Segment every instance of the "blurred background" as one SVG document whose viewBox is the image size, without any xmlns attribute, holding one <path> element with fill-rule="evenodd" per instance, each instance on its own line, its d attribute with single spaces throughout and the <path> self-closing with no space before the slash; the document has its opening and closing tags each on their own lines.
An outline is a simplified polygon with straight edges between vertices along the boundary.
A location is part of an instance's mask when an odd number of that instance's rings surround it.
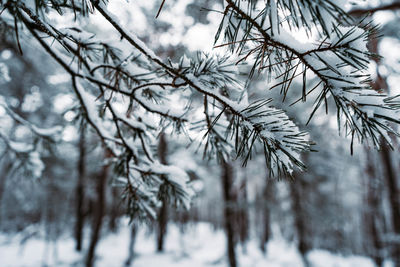
<svg viewBox="0 0 400 267">
<path fill-rule="evenodd" d="M 296 81 L 284 102 L 278 91 L 267 90 L 275 81 L 268 81 L 260 74 L 250 84 L 250 95 L 272 97 L 311 137 L 316 144 L 313 149 L 319 151 L 303 154 L 303 161 L 308 168 L 307 172 L 295 172 L 292 179 L 284 177 L 278 179 L 269 177 L 262 153 L 257 154 L 244 168 L 240 161 L 222 165 L 203 159 L 202 152 L 184 141 L 166 134 L 159 137 L 159 155 L 168 163 L 180 166 L 190 175 L 196 193 L 191 210 L 177 209 L 165 202 L 159 209 L 157 220 L 138 221 L 127 216 L 126 204 L 121 198 L 124 192 L 114 184 L 112 173 L 102 163 L 104 156 L 95 133 L 79 124 L 74 96 L 70 91 L 69 76 L 26 35 L 21 34 L 21 43 L 24 54 L 20 54 L 14 34 L 4 23 L 0 25 L 0 79 L 1 101 L 7 100 L 17 114 L 33 123 L 44 127 L 57 124 L 62 126 L 62 142 L 55 144 L 45 141 L 41 144 L 46 152 L 40 159 L 31 158 L 23 159 L 43 171 L 38 174 L 18 164 L 14 154 L 8 153 L 6 144 L 0 143 L 0 266 L 82 266 L 84 257 L 94 257 L 95 266 L 245 266 L 400 266 L 400 183 L 399 144 L 393 140 L 394 150 L 384 147 L 378 152 L 367 144 L 360 145 L 338 134 L 334 106 L 327 115 L 317 116 L 306 126 L 307 119 L 312 110 L 309 104 L 299 103 L 292 107 L 288 106 L 297 100 L 302 84 Z M 175 61 L 185 54 L 195 55 L 196 51 L 211 51 L 221 15 L 211 10 L 222 10 L 222 1 L 200 0 L 167 0 L 159 17 L 155 19 L 161 1 L 110 1 L 109 8 L 162 58 Z M 383 57 L 371 63 L 375 88 L 394 94 L 400 94 L 400 1 L 361 1 L 349 10 L 356 19 L 367 16 L 365 21 L 380 25 L 381 37 L 370 42 L 370 50 Z M 6 117 L 4 108 L 0 107 L 0 128 L 18 140 L 31 138 L 26 125 Z M 95 13 L 83 27 L 106 37 L 111 28 Z M 102 229 L 97 236 L 93 234 L 96 227 Z"/>
</svg>

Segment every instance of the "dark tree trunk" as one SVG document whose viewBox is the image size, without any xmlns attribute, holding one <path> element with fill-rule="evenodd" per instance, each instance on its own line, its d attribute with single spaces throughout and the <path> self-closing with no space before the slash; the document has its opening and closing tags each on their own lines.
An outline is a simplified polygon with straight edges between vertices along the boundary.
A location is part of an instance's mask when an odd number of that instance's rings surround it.
<svg viewBox="0 0 400 267">
<path fill-rule="evenodd" d="M 239 236 L 242 247 L 244 252 L 246 253 L 246 243 L 248 239 L 249 235 L 249 220 L 248 207 L 247 186 L 247 177 L 244 177 L 241 184 L 240 189 L 240 208 L 238 213 L 239 229 Z"/>
<path fill-rule="evenodd" d="M 386 174 L 385 177 L 388 189 L 389 197 L 389 203 L 391 211 L 391 216 L 393 228 L 393 231 L 396 236 L 400 236 L 400 206 L 398 192 L 398 187 L 396 171 L 392 163 L 391 159 L 392 159 L 389 145 L 386 144 L 382 137 L 380 141 L 381 141 L 382 146 L 381 153 L 383 165 Z M 386 90 L 389 94 L 389 88 L 385 77 L 380 74 L 379 69 L 380 62 L 380 58 L 374 56 L 373 60 L 377 63 L 377 72 L 376 77 L 372 85 L 374 89 L 379 90 Z M 400 267 L 400 243 L 396 240 L 393 246 L 392 257 L 396 267 Z M 379 53 L 378 48 L 379 42 L 379 38 L 376 38 L 376 36 L 372 36 L 370 40 L 370 51 L 377 54 Z"/>
<path fill-rule="evenodd" d="M 85 213 L 84 209 L 85 193 L 84 189 L 85 185 L 86 167 L 85 157 L 86 159 L 85 135 L 85 131 L 83 127 L 81 130 L 79 144 L 79 148 L 78 171 L 78 179 L 76 187 L 76 219 L 75 230 L 76 250 L 81 252 L 82 248 L 82 241 Z"/>
<path fill-rule="evenodd" d="M 159 252 L 163 252 L 164 250 L 164 244 L 165 236 L 167 231 L 168 215 L 168 209 L 167 204 L 165 199 L 164 201 L 163 199 L 161 208 L 160 208 L 157 220 L 158 231 L 157 232 L 157 251 Z"/>
<path fill-rule="evenodd" d="M 222 181 L 224 201 L 224 218 L 225 230 L 227 238 L 227 248 L 229 264 L 230 267 L 235 267 L 237 266 L 235 249 L 236 241 L 234 225 L 235 215 L 234 207 L 233 206 L 235 201 L 233 193 L 233 168 L 230 163 L 224 162 L 222 165 Z"/>
<path fill-rule="evenodd" d="M 400 205 L 398 192 L 398 188 L 397 177 L 391 159 L 390 148 L 386 144 L 382 146 L 381 154 L 386 174 L 385 176 L 388 188 L 390 206 L 391 212 L 391 216 L 394 234 L 398 237 L 400 236 Z M 400 267 L 400 242 L 398 242 L 396 237 L 396 241 L 393 245 L 393 249 L 392 253 L 394 262 L 396 267 Z"/>
<path fill-rule="evenodd" d="M 306 218 L 304 206 L 303 207 L 304 202 L 301 198 L 303 185 L 301 181 L 301 177 L 297 177 L 295 181 L 289 182 L 291 198 L 292 202 L 292 209 L 294 217 L 294 225 L 297 233 L 298 243 L 298 249 L 302 256 L 304 264 L 309 267 L 309 263 L 306 257 L 307 253 L 310 249 L 307 239 Z"/>
<path fill-rule="evenodd" d="M 385 177 L 389 193 L 389 198 L 393 228 L 395 234 L 400 235 L 400 206 L 397 194 L 398 188 L 395 172 L 392 164 L 390 151 L 388 145 L 384 144 L 386 142 L 381 138 L 382 149 L 381 153 L 383 165 L 386 173 Z M 377 91 L 385 90 L 388 94 L 389 89 L 386 78 L 380 74 L 379 67 L 382 60 L 378 57 L 371 58 L 377 63 L 376 72 L 376 78 L 370 85 Z M 373 236 L 373 242 L 376 249 L 380 249 L 379 238 L 375 219 L 369 220 L 371 234 Z M 376 36 L 371 36 L 369 42 L 369 51 L 375 54 L 379 54 L 378 48 L 380 39 Z M 360 18 L 369 13 L 373 13 L 379 10 L 379 8 L 375 10 L 362 9 L 354 10 L 348 14 L 358 18 Z M 392 255 L 394 255 L 393 259 L 396 267 L 400 267 L 400 244 L 396 242 Z M 389 6 L 384 7 L 385 10 L 394 10 L 397 6 Z M 381 259 L 374 259 L 378 266 L 380 265 Z"/>
<path fill-rule="evenodd" d="M 106 197 L 105 193 L 107 177 L 108 177 L 109 165 L 105 165 L 102 170 L 97 180 L 97 184 L 96 188 L 97 194 L 97 202 L 95 206 L 95 211 L 92 230 L 90 243 L 88 252 L 86 260 L 86 267 L 90 267 L 94 266 L 95 250 L 100 237 L 100 233 L 103 221 L 104 214 L 106 202 Z"/>
<path fill-rule="evenodd" d="M 168 204 L 166 198 L 162 198 L 162 205 L 159 211 L 157 221 L 157 251 L 160 252 L 164 251 L 164 242 L 167 230 L 168 218 Z M 167 159 L 168 147 L 165 135 L 163 132 L 160 136 L 159 144 L 158 149 L 158 153 L 160 161 L 161 164 L 167 165 Z"/>
<path fill-rule="evenodd" d="M 12 162 L 10 161 L 6 158 L 3 158 L 4 162 L 2 165 L 3 170 L 1 171 L 0 182 L 0 227 L 1 225 L 1 216 L 2 204 L 3 194 L 5 191 L 7 179 L 12 168 Z"/>
<path fill-rule="evenodd" d="M 131 228 L 131 232 L 129 245 L 128 250 L 128 257 L 126 261 L 125 262 L 125 266 L 131 266 L 132 262 L 134 258 L 134 247 L 136 239 L 137 231 L 137 225 L 133 222 L 132 221 Z"/>
<path fill-rule="evenodd" d="M 382 217 L 380 205 L 380 200 L 381 192 L 379 184 L 380 182 L 377 175 L 374 164 L 375 160 L 373 158 L 370 150 L 366 149 L 364 150 L 367 155 L 367 160 L 366 173 L 368 177 L 367 184 L 367 194 L 366 199 L 367 205 L 364 216 L 365 220 L 366 234 L 367 240 L 368 240 L 366 248 L 370 256 L 378 267 L 382 266 L 383 262 L 383 257 L 381 251 L 383 247 L 381 240 L 380 233 L 378 225 L 378 220 Z"/>
<path fill-rule="evenodd" d="M 272 193 L 273 195 L 273 184 L 272 180 L 268 179 L 265 186 L 262 199 L 263 202 L 261 206 L 263 215 L 263 221 L 262 225 L 263 225 L 261 240 L 260 244 L 261 250 L 265 253 L 267 253 L 267 244 L 271 237 L 271 221 L 270 217 L 271 207 L 270 202 L 271 202 L 273 198 Z"/>
<path fill-rule="evenodd" d="M 109 224 L 108 224 L 110 231 L 115 232 L 117 232 L 116 231 L 118 227 L 118 218 L 120 213 L 119 212 L 119 204 L 118 206 L 119 200 L 119 192 L 117 187 L 112 187 L 111 190 L 111 198 L 112 196 L 111 206 L 109 210 Z"/>
</svg>

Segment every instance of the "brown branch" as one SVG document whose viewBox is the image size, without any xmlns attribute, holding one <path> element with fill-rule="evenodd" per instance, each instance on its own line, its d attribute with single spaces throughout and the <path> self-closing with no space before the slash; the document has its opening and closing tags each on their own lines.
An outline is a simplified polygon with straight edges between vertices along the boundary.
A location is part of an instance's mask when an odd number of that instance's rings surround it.
<svg viewBox="0 0 400 267">
<path fill-rule="evenodd" d="M 38 29 L 31 23 L 24 18 L 22 20 L 32 34 L 46 51 L 49 54 L 73 77 L 81 78 L 94 83 L 99 86 L 103 86 L 113 91 L 129 97 L 133 99 L 137 102 L 146 110 L 150 112 L 155 113 L 163 117 L 169 118 L 175 121 L 185 122 L 186 120 L 182 118 L 161 112 L 162 111 L 154 110 L 147 106 L 141 101 L 135 97 L 132 93 L 125 91 L 119 89 L 109 84 L 104 83 L 96 79 L 95 77 L 83 75 L 72 70 L 69 65 L 62 60 L 37 34 L 37 33 L 34 31 Z M 90 73 L 90 69 L 89 70 Z"/>
<path fill-rule="evenodd" d="M 136 40 L 136 36 L 131 36 L 119 25 L 117 21 L 105 11 L 99 3 L 95 3 L 95 7 L 112 26 L 121 34 L 122 38 L 126 39 L 131 45 L 137 49 L 151 61 L 158 65 L 162 68 L 170 75 L 174 78 L 181 78 L 184 82 L 195 90 L 201 93 L 214 99 L 223 105 L 223 110 L 228 109 L 231 113 L 239 118 L 244 121 L 248 122 L 253 125 L 253 123 L 250 118 L 245 115 L 241 110 L 238 110 L 226 101 L 224 96 L 218 95 L 211 92 L 201 87 L 194 81 L 188 78 L 188 77 L 172 67 L 169 66 L 164 63 L 157 57 L 153 55 Z M 261 138 L 265 144 L 272 142 L 277 149 L 279 149 L 288 155 L 290 153 L 285 150 L 283 145 L 277 139 L 272 140 L 261 135 L 261 131 L 258 127 L 254 127 L 254 130 Z M 277 45 L 284 47 L 288 50 L 292 49 L 283 44 L 273 41 L 265 31 L 255 22 L 265 40 L 271 40 Z M 311 69 L 315 72 L 319 73 L 301 57 L 302 55 L 296 51 L 296 55 Z M 227 0 L 230 7 L 235 8 L 233 1 Z M 322 76 L 321 78 L 327 82 L 326 78 Z M 240 12 L 243 12 L 239 9 L 236 9 Z M 250 21 L 251 24 L 255 21 Z"/>
<path fill-rule="evenodd" d="M 236 110 L 225 101 L 219 96 L 211 93 L 203 89 L 197 85 L 183 74 L 182 74 L 177 70 L 169 66 L 162 62 L 159 58 L 155 58 L 149 54 L 147 50 L 142 47 L 138 42 L 122 29 L 122 27 L 97 3 L 96 2 L 95 7 L 102 15 L 121 35 L 125 39 L 133 46 L 137 49 L 143 54 L 150 60 L 162 68 L 174 78 L 179 78 L 181 79 L 190 86 L 202 94 L 207 95 L 213 98 L 231 110 L 234 114 L 244 118 L 243 114 Z"/>
<path fill-rule="evenodd" d="M 359 17 L 365 15 L 370 15 L 376 12 L 381 11 L 394 11 L 398 9 L 400 9 L 400 2 L 398 1 L 397 1 L 390 4 L 380 6 L 371 8 L 366 8 L 354 9 L 349 11 L 348 14 L 352 16 Z"/>
</svg>

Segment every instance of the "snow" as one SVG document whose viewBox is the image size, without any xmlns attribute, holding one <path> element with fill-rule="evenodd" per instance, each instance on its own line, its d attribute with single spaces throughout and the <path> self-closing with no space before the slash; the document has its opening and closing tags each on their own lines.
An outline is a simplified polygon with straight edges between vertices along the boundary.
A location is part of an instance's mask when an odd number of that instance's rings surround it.
<svg viewBox="0 0 400 267">
<path fill-rule="evenodd" d="M 176 118 L 180 118 L 185 119 L 185 115 L 186 111 L 185 110 L 175 106 L 177 105 L 175 104 L 169 103 L 166 101 L 168 103 L 163 103 L 162 105 L 154 103 L 154 102 L 143 96 L 142 91 L 143 93 L 144 89 L 139 89 L 135 92 L 134 96 L 136 101 L 137 101 L 148 110 L 159 114 L 165 114 Z"/>
<path fill-rule="evenodd" d="M 35 178 L 40 178 L 45 167 L 40 157 L 39 152 L 34 150 L 36 148 L 32 144 L 21 142 L 12 141 L 7 138 L 4 134 L 0 132 L 0 139 L 4 141 L 7 146 L 11 151 L 17 155 L 15 160 L 16 162 L 20 161 L 23 168 L 28 172 L 28 176 Z M 23 157 L 20 156 L 23 155 Z"/>
<path fill-rule="evenodd" d="M 21 142 L 9 141 L 8 142 L 9 147 L 15 152 L 18 153 L 28 153 L 32 151 L 34 149 L 32 145 L 30 144 L 25 143 Z"/>
<path fill-rule="evenodd" d="M 238 103 L 218 93 L 219 92 L 213 89 L 210 89 L 204 86 L 203 81 L 199 79 L 192 74 L 191 73 L 186 75 L 187 78 L 196 86 L 202 90 L 202 92 L 206 93 L 208 95 L 214 97 L 212 98 L 218 99 L 230 107 L 235 111 L 239 113 L 242 110 L 246 108 L 246 107 L 247 106 L 242 103 Z"/>
<path fill-rule="evenodd" d="M 34 91 L 30 93 L 25 95 L 21 107 L 22 111 L 27 112 L 25 113 L 33 112 L 37 111 L 43 104 L 42 96 L 41 96 L 40 92 L 36 91 Z"/>
<path fill-rule="evenodd" d="M 71 76 L 67 73 L 58 73 L 60 74 L 56 74 L 47 76 L 47 80 L 50 84 L 54 84 L 55 85 L 65 83 L 71 80 Z"/>
<path fill-rule="evenodd" d="M 300 152 L 309 149 L 309 137 L 307 133 L 300 131 L 293 121 L 291 121 L 284 111 L 276 109 L 270 106 L 268 106 L 271 100 L 264 102 L 255 102 L 242 112 L 249 119 L 243 126 L 247 128 L 251 131 L 255 128 L 260 129 L 260 134 L 265 142 L 272 148 L 276 147 L 276 151 L 273 153 L 274 157 L 270 157 L 278 166 L 278 168 L 283 167 L 291 174 L 293 170 L 293 162 L 297 162 L 300 163 Z M 275 146 L 279 143 L 279 147 Z"/>
<path fill-rule="evenodd" d="M 69 94 L 58 94 L 52 99 L 53 105 L 52 109 L 53 108 L 57 113 L 63 113 L 70 109 L 74 106 L 74 103 L 76 103 L 73 96 L 72 95 L 68 93 Z M 70 75 L 69 78 L 70 80 Z"/>
<path fill-rule="evenodd" d="M 310 39 L 305 42 L 301 42 L 292 35 L 292 27 L 279 28 L 279 24 L 275 25 L 279 18 L 286 16 L 282 4 L 276 4 L 280 1 L 269 1 L 266 10 L 271 25 L 265 25 L 254 16 L 250 14 L 263 28 L 259 34 L 265 33 L 271 41 L 276 43 L 276 47 L 280 50 L 292 53 L 301 59 L 302 63 L 317 76 L 325 84 L 325 88 L 338 104 L 338 112 L 345 114 L 345 123 L 339 121 L 339 124 L 347 124 L 353 132 L 369 139 L 377 139 L 380 135 L 389 141 L 386 132 L 391 131 L 390 127 L 386 127 L 388 119 L 398 118 L 397 102 L 388 103 L 387 99 L 382 99 L 381 95 L 372 93 L 368 90 L 369 69 L 369 56 L 367 47 L 368 31 L 357 26 L 349 27 L 340 26 L 333 28 L 337 19 L 331 15 L 337 13 L 333 5 L 345 6 L 347 1 L 343 0 L 336 4 L 319 2 L 317 7 L 317 2 L 297 3 L 291 3 L 288 7 L 293 7 L 290 12 L 299 13 L 297 5 L 309 5 L 308 11 L 321 13 L 319 21 L 325 32 L 316 40 Z M 279 150 L 276 156 L 286 165 L 290 167 L 290 162 Z M 288 21 L 289 25 L 296 24 L 296 20 L 303 19 L 306 15 L 298 14 Z M 257 35 L 257 25 L 249 26 L 245 24 L 244 28 L 248 30 L 252 29 Z M 230 27 L 239 27 L 241 22 L 231 22 Z M 316 25 L 306 26 L 310 32 L 316 29 Z M 234 37 L 227 42 L 239 41 L 241 37 Z M 273 138 L 269 132 L 265 130 L 264 137 Z M 237 6 L 246 13 L 250 13 L 244 8 Z M 262 16 L 263 11 L 258 14 L 259 20 Z M 270 58 L 274 58 L 272 51 Z M 256 61 L 254 64 L 263 64 Z M 279 63 L 282 59 L 277 57 Z M 378 143 L 374 142 L 378 148 Z"/>
<path fill-rule="evenodd" d="M 214 230 L 209 223 L 199 223 L 195 225 L 188 225 L 183 232 L 177 225 L 169 224 L 166 240 L 166 249 L 164 253 L 156 253 L 156 239 L 154 234 L 149 234 L 147 227 L 140 225 L 135 246 L 135 256 L 132 266 L 139 267 L 185 267 L 189 266 L 194 267 L 228 267 L 227 260 L 225 256 L 225 238 L 223 230 Z M 20 233 L 13 236 L 2 233 L 0 237 L 0 258 L 2 267 L 24 267 L 55 266 L 59 267 L 74 266 L 79 266 L 85 256 L 74 251 L 74 242 L 71 237 L 63 236 L 58 239 L 48 243 L 37 233 L 24 241 L 24 235 Z M 302 267 L 303 263 L 294 245 L 286 242 L 278 236 L 267 245 L 268 255 L 263 255 L 259 249 L 256 240 L 252 240 L 247 243 L 247 254 L 237 246 L 239 266 L 244 267 Z M 126 219 L 117 233 L 103 236 L 96 251 L 97 258 L 96 267 L 122 266 L 128 255 L 128 248 L 130 231 Z M 324 250 L 313 250 L 307 255 L 312 267 L 350 267 L 357 266 L 374 267 L 372 260 L 359 256 L 346 256 L 336 255 Z M 84 246 L 88 246 L 88 240 L 84 241 Z M 390 266 L 388 261 L 385 266 Z"/>
<path fill-rule="evenodd" d="M 141 47 L 146 55 L 152 59 L 157 59 L 155 60 L 163 61 L 149 48 L 148 48 L 146 44 L 142 41 L 133 33 L 127 29 L 123 28 L 119 22 L 119 20 L 117 16 L 108 11 L 106 6 L 103 2 L 99 2 L 99 6 L 105 14 L 107 14 L 110 18 L 110 22 L 112 21 L 119 25 L 120 29 L 128 35 L 130 39 L 132 39 L 137 45 Z"/>
<path fill-rule="evenodd" d="M 7 49 L 4 49 L 1 53 L 1 57 L 3 60 L 7 60 L 11 58 L 12 56 L 12 54 L 11 50 Z"/>
<path fill-rule="evenodd" d="M 40 156 L 39 152 L 35 151 L 34 151 L 30 153 L 29 154 L 27 165 L 28 170 L 29 170 L 34 178 L 40 178 L 45 167 L 44 164 L 40 158 Z"/>
<path fill-rule="evenodd" d="M 56 140 L 58 140 L 63 128 L 61 127 L 63 126 L 56 126 L 49 128 L 41 128 L 37 127 L 34 125 L 32 125 L 32 130 L 37 134 L 43 137 L 52 137 Z"/>
<path fill-rule="evenodd" d="M 4 63 L 0 62 L 0 84 L 3 84 L 11 81 L 11 79 L 9 75 L 9 71 L 7 65 Z"/>
<path fill-rule="evenodd" d="M 110 135 L 105 126 L 102 119 L 99 117 L 98 113 L 97 102 L 95 97 L 85 90 L 79 82 L 77 82 L 76 85 L 76 89 L 82 101 L 82 105 L 84 106 L 85 110 L 87 113 L 88 120 L 91 121 L 93 127 L 95 127 L 97 131 L 98 131 L 102 138 L 105 138 L 110 140 L 114 140 L 114 138 Z"/>
<path fill-rule="evenodd" d="M 133 169 L 143 172 L 149 172 L 158 175 L 164 175 L 167 180 L 171 185 L 171 186 L 175 188 L 176 192 L 175 198 L 182 204 L 184 208 L 188 209 L 190 208 L 191 200 L 194 195 L 194 192 L 189 183 L 190 179 L 186 172 L 182 169 L 177 166 L 171 165 L 163 165 L 158 162 L 154 162 L 145 167 L 141 168 L 137 167 L 133 167 Z M 142 182 L 140 190 L 144 192 L 143 189 L 146 191 L 146 185 Z M 133 184 L 138 182 L 132 181 Z M 159 183 L 163 182 L 160 179 Z M 141 175 L 140 172 L 137 174 Z"/>
</svg>

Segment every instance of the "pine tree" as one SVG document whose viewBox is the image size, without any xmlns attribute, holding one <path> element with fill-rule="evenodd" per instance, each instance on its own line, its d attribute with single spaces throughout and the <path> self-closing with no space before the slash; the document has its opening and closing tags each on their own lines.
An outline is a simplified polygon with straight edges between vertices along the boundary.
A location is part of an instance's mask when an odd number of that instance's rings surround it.
<svg viewBox="0 0 400 267">
<path fill-rule="evenodd" d="M 140 39 L 107 10 L 107 1 L 44 0 L 40 1 L 1 1 L 2 10 L 0 20 L 3 28 L 13 35 L 22 54 L 21 36 L 27 34 L 71 76 L 71 89 L 75 94 L 82 118 L 99 137 L 102 145 L 109 155 L 107 164 L 113 163 L 115 184 L 122 187 L 129 211 L 135 217 L 155 217 L 160 202 L 159 191 L 161 187 L 171 202 L 189 208 L 192 194 L 187 174 L 177 166 L 163 164 L 157 155 L 157 140 L 162 133 L 191 138 L 202 148 L 205 157 L 226 163 L 233 159 L 240 159 L 245 166 L 258 149 L 264 151 L 266 166 L 271 175 L 282 177 L 290 175 L 294 168 L 305 169 L 300 157 L 302 152 L 311 150 L 312 142 L 306 132 L 301 131 L 283 110 L 273 107 L 273 99 L 254 99 L 251 93 L 251 80 L 258 75 L 277 84 L 266 89 L 280 90 L 284 100 L 294 79 L 301 79 L 303 85 L 297 102 L 307 102 L 314 107 L 308 120 L 323 106 L 328 113 L 328 103 L 335 103 L 339 132 L 351 137 L 352 141 L 368 142 L 379 149 L 381 142 L 391 144 L 390 134 L 398 135 L 389 123 L 399 123 L 398 117 L 400 104 L 396 96 L 389 97 L 370 88 L 371 79 L 368 70 L 369 58 L 376 56 L 367 51 L 366 42 L 378 30 L 369 24 L 355 24 L 343 8 L 347 1 L 295 0 L 244 1 L 226 0 L 222 9 L 215 13 L 221 15 L 221 23 L 215 37 L 215 49 L 219 54 L 200 53 L 191 58 L 184 56 L 177 62 L 159 57 Z M 37 171 L 44 167 L 39 163 L 37 150 L 21 151 L 8 135 L 2 133 L 0 137 L 14 154 L 28 154 Z M 88 23 L 93 13 L 100 15 L 115 31 L 108 36 L 94 32 Z M 57 131 L 40 129 L 16 115 L 6 103 L 1 103 L 13 118 L 27 125 L 40 138 L 50 138 Z M 305 42 L 299 42 L 293 35 L 302 30 L 310 38 Z M 53 17 L 64 18 L 70 27 L 62 27 Z M 241 69 L 249 69 L 245 83 L 239 74 Z M 162 15 L 162 4 L 158 15 Z"/>
</svg>

